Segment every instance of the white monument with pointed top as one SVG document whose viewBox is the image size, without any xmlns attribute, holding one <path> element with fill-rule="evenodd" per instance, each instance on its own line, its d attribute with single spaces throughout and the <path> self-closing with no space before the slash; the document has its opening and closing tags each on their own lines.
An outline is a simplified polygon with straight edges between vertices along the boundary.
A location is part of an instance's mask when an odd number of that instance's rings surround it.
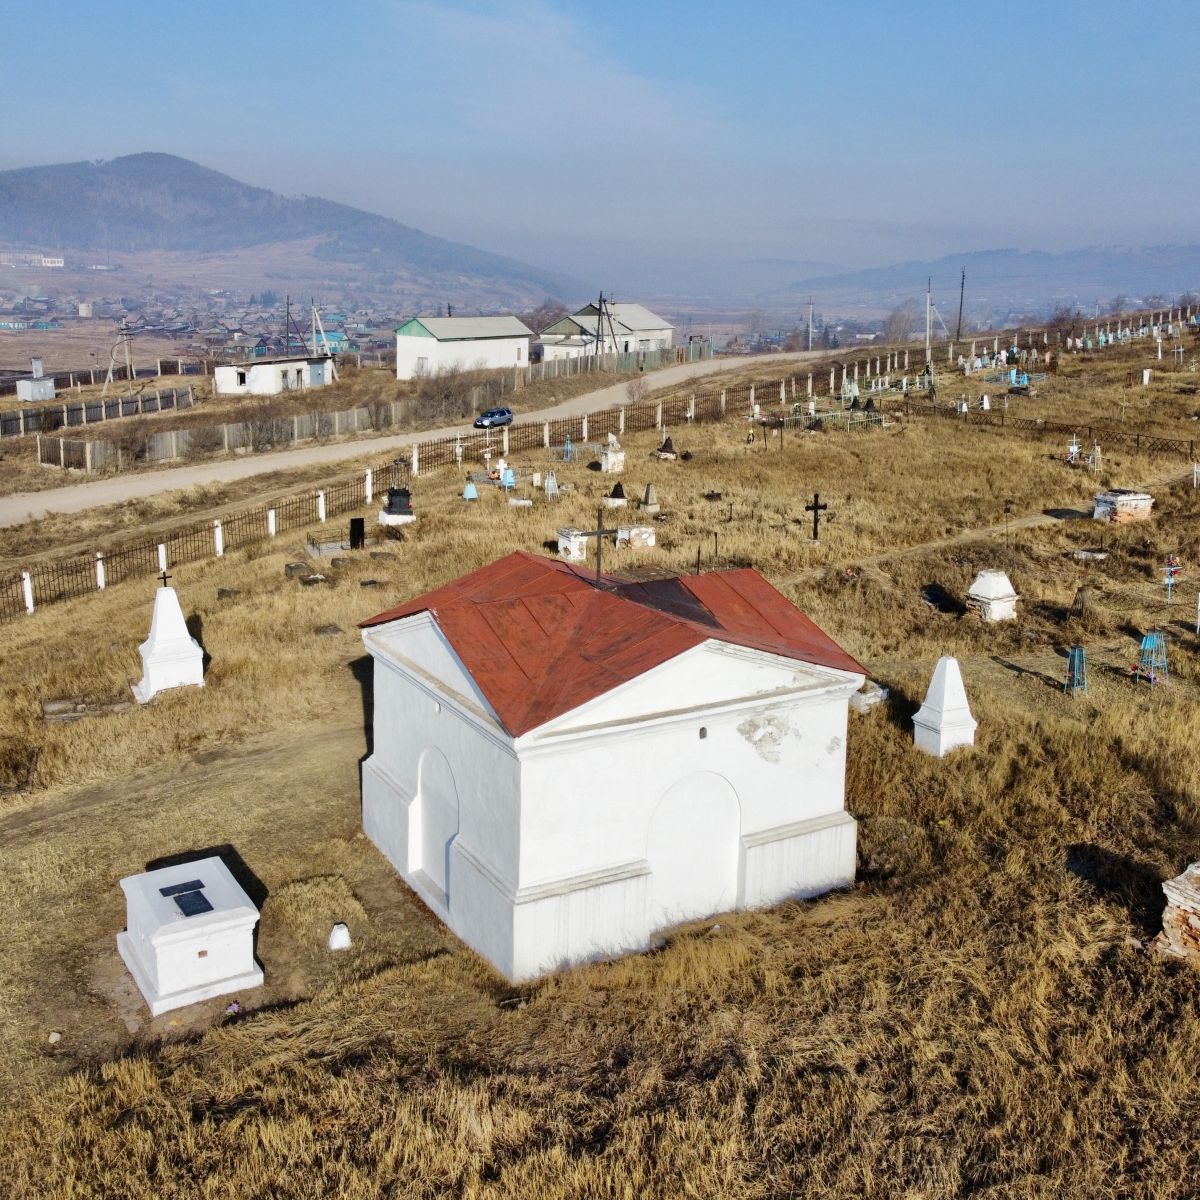
<svg viewBox="0 0 1200 1200">
<path fill-rule="evenodd" d="M 957 659 L 950 656 L 943 656 L 937 663 L 923 704 L 913 718 L 915 747 L 937 757 L 943 757 L 958 746 L 973 746 L 977 723 L 971 714 Z"/>
<path fill-rule="evenodd" d="M 143 663 L 143 679 L 131 688 L 138 703 L 145 704 L 158 692 L 182 686 L 203 686 L 203 650 L 199 643 L 190 635 L 176 591 L 165 584 L 164 572 L 164 585 L 157 590 L 149 638 L 138 647 Z"/>
</svg>

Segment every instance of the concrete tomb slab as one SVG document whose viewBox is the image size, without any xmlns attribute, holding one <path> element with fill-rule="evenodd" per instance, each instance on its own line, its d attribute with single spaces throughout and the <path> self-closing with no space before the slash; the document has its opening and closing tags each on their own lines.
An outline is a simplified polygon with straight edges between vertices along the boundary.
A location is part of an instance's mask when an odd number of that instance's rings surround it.
<svg viewBox="0 0 1200 1200">
<path fill-rule="evenodd" d="M 655 529 L 650 525 L 630 525 L 626 526 L 618 526 L 616 540 L 617 547 L 628 546 L 635 549 L 653 548 L 656 544 Z"/>
<path fill-rule="evenodd" d="M 1154 501 L 1152 496 L 1146 493 L 1128 489 L 1113 489 L 1095 494 L 1094 519 L 1121 524 L 1149 520 Z"/>
<path fill-rule="evenodd" d="M 158 692 L 184 686 L 204 686 L 202 646 L 190 635 L 175 588 L 164 586 L 157 590 L 149 638 L 138 647 L 143 663 L 143 679 L 131 688 L 137 703 L 145 704 Z"/>
<path fill-rule="evenodd" d="M 958 746 L 973 746 L 977 723 L 971 714 L 957 659 L 945 655 L 937 663 L 923 704 L 913 718 L 915 747 L 936 757 L 943 757 Z"/>
<path fill-rule="evenodd" d="M 1153 940 L 1152 949 L 1167 957 L 1189 960 L 1192 965 L 1200 966 L 1200 861 L 1189 865 L 1182 874 L 1161 884 L 1167 899 L 1162 932 Z"/>
<path fill-rule="evenodd" d="M 572 527 L 559 528 L 557 533 L 559 557 L 569 562 L 581 562 L 586 560 L 587 554 L 587 541 L 582 532 Z"/>
<path fill-rule="evenodd" d="M 1015 619 L 1018 597 L 1006 573 L 998 570 L 985 570 L 978 573 L 968 592 L 967 605 L 968 609 L 976 611 L 984 621 L 993 622 Z"/>
<path fill-rule="evenodd" d="M 117 935 L 117 950 L 154 1015 L 224 994 L 262 985 L 264 972 L 254 959 L 253 932 L 260 914 L 222 860 L 216 856 L 133 875 L 120 881 L 127 903 L 127 929 Z"/>
</svg>

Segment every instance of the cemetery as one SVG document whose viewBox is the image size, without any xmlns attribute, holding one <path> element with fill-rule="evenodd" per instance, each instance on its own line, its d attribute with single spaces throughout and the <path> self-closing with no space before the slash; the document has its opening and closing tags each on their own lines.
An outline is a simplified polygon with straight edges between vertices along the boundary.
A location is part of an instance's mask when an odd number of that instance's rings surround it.
<svg viewBox="0 0 1200 1200">
<path fill-rule="evenodd" d="M 403 1177 L 411 1195 L 670 1194 L 683 1173 L 703 1195 L 1028 1195 L 1176 1195 L 1195 1167 L 1190 1126 L 1197 1010 L 1200 640 L 1192 564 L 1200 553 L 1200 495 L 1185 461 L 1114 444 L 1097 471 L 1067 469 L 1059 442 L 904 414 L 886 395 L 883 420 L 850 430 L 749 425 L 740 415 L 571 447 L 559 443 L 378 484 L 371 502 L 350 514 L 45 609 L 5 627 L 0 748 L 0 901 L 19 936 L 0 950 L 0 1087 L 10 1147 L 0 1173 L 11 1194 L 70 1194 L 65 1160 L 88 1160 L 114 1196 L 186 1195 L 196 1153 L 228 1195 L 266 1194 L 284 1176 L 296 1194 L 370 1195 L 382 1171 Z M 1083 424 L 1119 423 L 1127 362 L 1105 348 L 1086 368 L 1108 382 L 1069 393 L 1070 361 L 1012 404 L 1075 412 Z M 1144 521 L 1094 521 L 1095 495 L 1123 487 L 1154 497 Z M 1189 436 L 1176 376 L 1154 363 L 1163 436 Z M 800 613 L 840 660 L 816 664 L 786 640 Z M 646 918 L 646 891 L 664 860 L 678 888 Z M 837 852 L 806 856 L 805 838 L 838 834 Z M 712 597 L 755 579 L 756 604 Z M 795 865 L 841 863 L 811 888 Z M 65 698 L 71 720 L 49 721 L 42 706 Z M 127 704 L 138 681 L 153 685 L 147 703 Z"/>
</svg>

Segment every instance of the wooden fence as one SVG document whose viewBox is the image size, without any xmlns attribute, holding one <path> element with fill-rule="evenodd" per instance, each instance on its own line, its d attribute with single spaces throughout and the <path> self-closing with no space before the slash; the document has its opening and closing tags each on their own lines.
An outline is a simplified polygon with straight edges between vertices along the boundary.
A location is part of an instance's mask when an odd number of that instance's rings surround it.
<svg viewBox="0 0 1200 1200">
<path fill-rule="evenodd" d="M 45 404 L 25 409 L 0 412 L 0 438 L 43 434 L 57 429 L 81 427 L 146 414 L 188 409 L 196 403 L 192 387 L 148 390 L 134 396 L 102 398 L 71 403 Z"/>
</svg>

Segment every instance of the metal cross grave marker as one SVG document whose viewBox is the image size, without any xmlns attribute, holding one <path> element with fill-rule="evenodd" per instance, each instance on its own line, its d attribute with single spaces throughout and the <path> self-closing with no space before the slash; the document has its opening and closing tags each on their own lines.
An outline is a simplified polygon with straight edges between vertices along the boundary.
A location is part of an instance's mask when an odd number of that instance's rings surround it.
<svg viewBox="0 0 1200 1200">
<path fill-rule="evenodd" d="M 590 531 L 580 531 L 580 536 L 587 538 L 596 538 L 596 582 L 598 586 L 601 581 L 602 571 L 602 545 L 604 536 L 615 536 L 618 532 L 616 528 L 606 529 L 603 520 L 604 508 L 599 508 L 598 512 L 597 529 Z"/>
<path fill-rule="evenodd" d="M 164 570 L 159 577 L 162 583 L 162 586 L 166 587 L 169 579 L 172 578 L 164 568 Z"/>
<path fill-rule="evenodd" d="M 819 493 L 814 493 L 813 502 L 804 506 L 804 511 L 813 513 L 813 541 L 819 541 L 819 526 L 821 514 L 829 508 L 828 503 L 821 503 L 819 499 Z"/>
</svg>

